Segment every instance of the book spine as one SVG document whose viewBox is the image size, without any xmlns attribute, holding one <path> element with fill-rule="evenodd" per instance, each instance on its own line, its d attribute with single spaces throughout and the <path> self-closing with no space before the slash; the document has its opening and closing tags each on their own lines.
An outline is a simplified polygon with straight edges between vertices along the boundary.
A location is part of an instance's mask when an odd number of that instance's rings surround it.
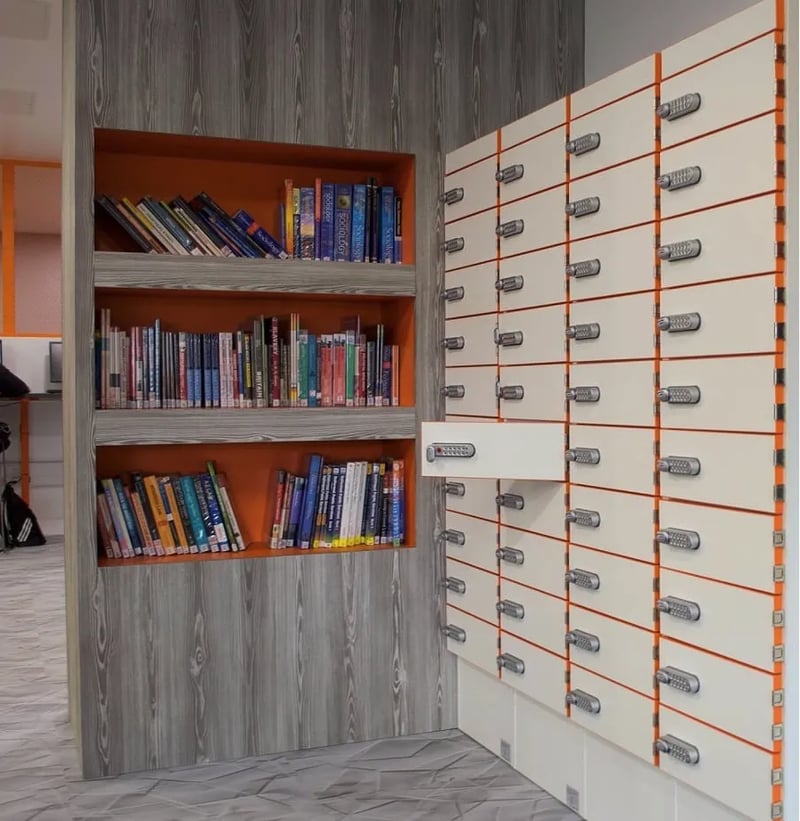
<svg viewBox="0 0 800 821">
<path fill-rule="evenodd" d="M 308 374 L 309 374 L 308 359 L 308 335 L 306 330 L 299 330 L 298 335 L 298 407 L 307 407 L 309 403 L 308 399 L 309 395 Z"/>
<path fill-rule="evenodd" d="M 309 407 L 317 407 L 319 403 L 318 358 L 318 338 L 316 334 L 308 334 L 308 403 Z"/>
<path fill-rule="evenodd" d="M 222 552 L 228 552 L 231 548 L 225 528 L 220 507 L 210 476 L 207 474 L 201 474 L 200 479 L 206 498 L 212 523 L 219 547 Z"/>
<path fill-rule="evenodd" d="M 95 199 L 96 211 L 98 215 L 105 214 L 109 220 L 125 233 L 138 249 L 147 253 L 157 252 L 156 246 L 144 232 L 140 225 L 127 218 L 108 197 L 102 196 Z"/>
<path fill-rule="evenodd" d="M 266 254 L 231 218 L 209 195 L 201 191 L 195 200 L 203 205 L 206 214 L 215 216 L 215 223 L 225 230 L 228 235 L 232 236 L 239 246 L 250 251 L 254 257 L 264 257 Z"/>
<path fill-rule="evenodd" d="M 146 524 L 154 550 L 155 556 L 164 556 L 164 549 L 160 537 L 147 491 L 141 474 L 135 473 L 132 476 L 132 483 L 138 494 L 141 502 L 145 518 Z"/>
<path fill-rule="evenodd" d="M 124 524 L 127 530 L 134 555 L 142 555 L 143 551 L 143 544 L 130 503 L 123 484 L 119 478 L 113 478 L 112 484 L 120 506 L 123 518 Z"/>
<path fill-rule="evenodd" d="M 200 475 L 196 475 L 192 477 L 195 494 L 209 546 L 211 552 L 220 552 L 220 547 L 202 481 Z"/>
<path fill-rule="evenodd" d="M 312 548 L 319 548 L 323 539 L 323 531 L 329 491 L 331 475 L 331 467 L 328 465 L 323 465 L 319 487 L 318 499 L 314 516 L 314 524 L 312 532 L 311 545 Z"/>
<path fill-rule="evenodd" d="M 242 535 L 241 531 L 224 478 L 223 476 L 218 476 L 220 496 L 220 502 L 224 506 L 231 524 L 234 541 L 237 546 L 239 551 L 244 551 L 247 546 Z"/>
<path fill-rule="evenodd" d="M 284 220 L 285 240 L 283 244 L 289 257 L 295 257 L 294 230 L 294 208 L 293 204 L 294 198 L 293 190 L 294 192 L 293 181 L 285 178 L 283 192 L 283 208 Z"/>
<path fill-rule="evenodd" d="M 374 177 L 369 180 L 368 184 L 371 191 L 371 196 L 370 200 L 371 208 L 371 212 L 369 242 L 370 262 L 379 262 L 379 237 L 378 239 L 380 205 L 379 198 L 379 190 L 377 181 Z"/>
<path fill-rule="evenodd" d="M 285 488 L 282 504 L 279 527 L 280 536 L 278 545 L 279 549 L 288 547 L 287 537 L 290 512 L 295 491 L 296 478 L 292 473 L 287 473 Z"/>
<path fill-rule="evenodd" d="M 295 480 L 295 484 L 291 507 L 289 514 L 287 533 L 287 547 L 295 547 L 297 544 L 298 531 L 300 518 L 307 480 L 304 476 L 297 476 Z"/>
<path fill-rule="evenodd" d="M 321 456 L 315 454 L 311 456 L 305 496 L 302 509 L 299 528 L 298 547 L 306 549 L 312 547 L 312 537 L 323 461 Z"/>
<path fill-rule="evenodd" d="M 134 552 L 130 537 L 113 481 L 110 479 L 103 479 L 101 484 L 108 506 L 114 530 L 116 534 L 119 544 L 122 558 L 133 558 Z"/>
<path fill-rule="evenodd" d="M 143 479 L 147 497 L 159 535 L 161 544 L 165 555 L 175 555 L 176 549 L 174 541 L 167 517 L 166 512 L 158 486 L 158 481 L 155 476 L 149 475 Z"/>
<path fill-rule="evenodd" d="M 393 250 L 394 262 L 398 264 L 402 263 L 403 259 L 402 228 L 402 198 L 396 195 L 395 200 L 394 233 L 394 246 Z"/>
<path fill-rule="evenodd" d="M 157 556 L 147 523 L 145 516 L 143 504 L 138 490 L 126 488 L 126 492 L 137 522 L 138 531 L 143 541 L 143 551 L 145 556 Z"/>
<path fill-rule="evenodd" d="M 178 501 L 178 497 L 175 491 L 175 482 L 169 477 L 162 478 L 162 485 L 172 512 L 172 519 L 175 529 L 177 543 L 182 549 L 184 553 L 191 553 L 191 540 L 184 526 L 184 520 L 181 514 L 181 508 Z"/>
<path fill-rule="evenodd" d="M 347 331 L 345 337 L 345 405 L 352 408 L 355 404 L 356 366 L 357 362 L 356 353 L 356 339 L 354 331 Z"/>
<path fill-rule="evenodd" d="M 182 526 L 184 538 L 191 554 L 197 554 L 199 550 L 191 520 L 188 506 L 181 477 L 173 475 L 170 479 L 171 488 L 176 500 L 179 517 L 180 522 Z"/>
<path fill-rule="evenodd" d="M 391 492 L 392 518 L 391 543 L 396 547 L 400 546 L 401 541 L 400 504 L 401 460 L 394 460 L 392 467 L 392 488 Z"/>
<path fill-rule="evenodd" d="M 352 210 L 352 185 L 337 184 L 336 188 L 334 224 L 335 236 L 335 261 L 350 261 L 351 255 L 351 232 Z"/>
<path fill-rule="evenodd" d="M 209 552 L 210 548 L 201 510 L 197 497 L 194 482 L 192 478 L 188 476 L 181 476 L 180 481 L 194 542 L 197 546 L 199 552 L 204 553 Z"/>
<path fill-rule="evenodd" d="M 335 465 L 332 469 L 332 473 L 327 510 L 325 529 L 325 533 L 326 539 L 322 546 L 329 547 L 333 547 L 335 542 L 337 517 L 337 507 L 339 504 L 342 474 L 342 465 Z"/>
<path fill-rule="evenodd" d="M 177 222 L 162 204 L 151 197 L 145 197 L 144 201 L 154 218 L 159 220 L 161 223 L 189 254 L 198 255 L 202 253 L 195 242 Z"/>
<path fill-rule="evenodd" d="M 264 251 L 276 258 L 281 259 L 286 259 L 288 255 L 285 249 L 278 241 L 253 219 L 251 215 L 245 211 L 240 209 L 233 216 L 234 223 L 242 230 Z"/>
<path fill-rule="evenodd" d="M 351 260 L 355 262 L 363 262 L 365 258 L 366 204 L 366 185 L 362 184 L 355 184 L 353 187 L 352 204 L 352 225 L 351 248 Z"/>
<path fill-rule="evenodd" d="M 274 505 L 273 519 L 269 542 L 270 548 L 275 549 L 279 548 L 281 536 L 281 525 L 284 495 L 286 491 L 287 479 L 286 471 L 282 470 L 278 470 L 276 474 L 276 483 Z"/>
<path fill-rule="evenodd" d="M 335 186 L 331 183 L 323 183 L 321 196 L 322 200 L 321 205 L 321 256 L 322 260 L 330 261 L 334 259 L 334 225 L 335 203 Z"/>
<path fill-rule="evenodd" d="M 171 498 L 167 491 L 168 478 L 160 476 L 157 480 L 157 488 L 161 498 L 173 542 L 175 546 L 175 552 L 178 554 L 188 553 L 188 547 L 183 544 L 179 534 L 176 520 L 177 518 L 177 511 L 174 506 L 174 498 Z"/>
<path fill-rule="evenodd" d="M 97 504 L 98 526 L 101 532 L 104 548 L 107 558 L 122 558 L 122 555 L 106 497 L 104 492 L 101 487 L 97 495 Z"/>
<path fill-rule="evenodd" d="M 226 507 L 222 500 L 221 488 L 218 479 L 215 466 L 212 460 L 206 462 L 208 474 L 214 495 L 216 499 L 225 533 L 228 542 L 232 550 L 238 550 L 238 543 L 235 536 L 233 527 Z"/>
<path fill-rule="evenodd" d="M 380 213 L 379 217 L 380 227 L 380 256 L 379 261 L 383 263 L 394 263 L 394 189 L 390 186 L 383 186 L 380 190 Z"/>
<path fill-rule="evenodd" d="M 300 257 L 306 260 L 310 260 L 314 259 L 315 235 L 315 214 L 314 191 L 314 187 L 302 187 L 300 190 Z"/>
<path fill-rule="evenodd" d="M 322 197 L 322 180 L 318 176 L 315 180 L 314 195 L 314 260 L 321 260 L 321 235 L 322 207 L 321 203 Z"/>
</svg>

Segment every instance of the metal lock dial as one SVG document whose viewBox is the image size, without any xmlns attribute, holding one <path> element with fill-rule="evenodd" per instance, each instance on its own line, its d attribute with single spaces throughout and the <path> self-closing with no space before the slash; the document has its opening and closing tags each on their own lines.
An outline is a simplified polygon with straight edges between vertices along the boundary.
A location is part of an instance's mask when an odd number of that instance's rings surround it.
<svg viewBox="0 0 800 821">
<path fill-rule="evenodd" d="M 568 523 L 586 527 L 596 528 L 600 526 L 601 522 L 600 512 L 591 510 L 579 508 L 573 508 L 567 512 L 565 518 Z"/>
<path fill-rule="evenodd" d="M 701 398 L 701 392 L 699 386 L 670 386 L 657 390 L 657 398 L 662 402 L 670 404 L 698 404 Z"/>
<path fill-rule="evenodd" d="M 497 506 L 511 509 L 520 510 L 524 509 L 525 504 L 523 496 L 516 494 L 504 493 L 496 496 L 495 501 Z"/>
<path fill-rule="evenodd" d="M 515 275 L 497 279 L 495 283 L 495 290 L 506 293 L 521 290 L 524 285 L 524 277 L 521 275 Z"/>
<path fill-rule="evenodd" d="M 662 260 L 670 262 L 674 262 L 698 257 L 702 250 L 702 242 L 698 239 L 690 239 L 660 246 L 657 251 L 658 257 Z"/>
<path fill-rule="evenodd" d="M 568 692 L 566 696 L 566 704 L 577 708 L 585 712 L 595 714 L 599 714 L 601 710 L 601 704 L 599 698 L 579 689 L 573 689 Z"/>
<path fill-rule="evenodd" d="M 666 596 L 659 599 L 656 604 L 656 608 L 658 611 L 682 620 L 695 622 L 700 620 L 701 614 L 701 607 L 695 602 L 671 596 Z"/>
<path fill-rule="evenodd" d="M 582 464 L 599 464 L 600 460 L 600 450 L 593 448 L 582 448 L 571 448 L 566 451 L 565 456 L 567 461 Z"/>
<path fill-rule="evenodd" d="M 501 561 L 518 566 L 524 564 L 524 553 L 520 550 L 508 547 L 501 547 L 496 550 L 496 557 Z"/>
<path fill-rule="evenodd" d="M 476 452 L 475 446 L 471 443 L 433 443 L 426 447 L 426 457 L 427 461 L 432 462 L 439 458 L 470 458 L 474 456 Z"/>
<path fill-rule="evenodd" d="M 665 666 L 657 671 L 655 677 L 658 683 L 688 694 L 695 694 L 699 692 L 700 688 L 700 679 L 695 675 L 671 666 Z"/>
<path fill-rule="evenodd" d="M 589 571 L 578 569 L 571 569 L 566 574 L 566 579 L 567 583 L 589 590 L 598 590 L 600 587 L 600 578 L 598 574 Z"/>
<path fill-rule="evenodd" d="M 694 766 L 698 764 L 700 760 L 700 754 L 697 747 L 671 734 L 667 734 L 659 737 L 655 743 L 655 748 L 656 752 L 667 755 L 686 764 Z"/>
<path fill-rule="evenodd" d="M 496 181 L 505 184 L 522 178 L 524 174 L 524 165 L 520 164 L 515 164 L 499 170 L 495 174 Z"/>
<path fill-rule="evenodd" d="M 565 148 L 568 153 L 574 156 L 578 156 L 597 149 L 601 143 L 601 137 L 599 133 L 593 132 L 581 136 L 567 141 Z"/>
<path fill-rule="evenodd" d="M 598 212 L 601 204 L 599 197 L 595 196 L 585 198 L 567 203 L 565 209 L 566 215 L 578 218 Z"/>
<path fill-rule="evenodd" d="M 449 481 L 445 485 L 445 493 L 452 496 L 465 497 L 465 483 Z"/>
<path fill-rule="evenodd" d="M 566 274 L 571 277 L 578 278 L 583 278 L 598 275 L 601 270 L 601 261 L 598 259 L 590 259 L 567 264 L 565 270 Z"/>
<path fill-rule="evenodd" d="M 444 192 L 441 196 L 441 201 L 446 205 L 451 205 L 463 200 L 464 196 L 464 191 L 463 187 L 457 187 Z"/>
<path fill-rule="evenodd" d="M 522 675 L 525 671 L 525 664 L 523 660 L 509 653 L 503 653 L 497 657 L 497 665 L 499 669 L 505 669 L 516 674 Z"/>
<path fill-rule="evenodd" d="M 657 177 L 657 184 L 662 190 L 669 191 L 673 191 L 696 185 L 702 180 L 702 169 L 698 166 L 688 166 L 677 170 L 662 174 Z"/>
<path fill-rule="evenodd" d="M 701 314 L 694 312 L 663 316 L 658 319 L 657 325 L 660 330 L 672 333 L 677 333 L 695 331 L 701 327 Z"/>
<path fill-rule="evenodd" d="M 446 542 L 450 544 L 454 544 L 462 547 L 466 541 L 464 532 L 453 529 L 446 529 L 443 533 L 443 537 Z"/>
<path fill-rule="evenodd" d="M 496 227 L 495 231 L 497 235 L 502 238 L 506 238 L 520 234 L 524 231 L 524 220 L 520 219 L 516 219 L 501 224 Z"/>
<path fill-rule="evenodd" d="M 601 331 L 600 323 L 584 323 L 582 324 L 571 325 L 566 328 L 566 334 L 568 338 L 579 341 L 594 339 L 599 338 Z"/>
<path fill-rule="evenodd" d="M 465 290 L 463 286 L 456 286 L 444 290 L 442 294 L 443 299 L 448 302 L 453 302 L 463 300 L 465 295 Z"/>
<path fill-rule="evenodd" d="M 657 106 L 656 111 L 659 118 L 670 121 L 680 118 L 696 111 L 700 108 L 702 100 L 700 93 L 692 92 L 672 100 L 663 102 Z"/>
<path fill-rule="evenodd" d="M 447 240 L 444 244 L 444 251 L 449 254 L 463 250 L 465 246 L 465 241 L 463 237 L 458 237 Z"/>
<path fill-rule="evenodd" d="M 571 401 L 586 403 L 586 402 L 593 403 L 599 401 L 601 394 L 599 386 L 578 386 L 570 388 L 566 391 L 566 398 Z"/>
<path fill-rule="evenodd" d="M 699 475 L 701 471 L 701 465 L 700 460 L 694 457 L 676 456 L 668 456 L 662 458 L 657 461 L 657 467 L 659 471 L 668 473 L 672 475 L 695 476 Z"/>
<path fill-rule="evenodd" d="M 463 336 L 457 336 L 451 337 L 444 338 L 442 343 L 444 348 L 447 350 L 462 350 L 465 345 L 465 340 Z"/>
<path fill-rule="evenodd" d="M 497 612 L 511 618 L 522 620 L 525 615 L 524 605 L 510 600 L 500 600 L 496 606 Z"/>
<path fill-rule="evenodd" d="M 460 643 L 464 643 L 467 637 L 466 632 L 464 629 L 457 626 L 448 624 L 444 627 L 443 632 L 447 638 Z"/>
<path fill-rule="evenodd" d="M 666 528 L 657 531 L 655 539 L 658 543 L 667 545 L 676 549 L 687 550 L 696 550 L 700 548 L 701 540 L 699 533 L 689 530 L 674 528 Z"/>
<path fill-rule="evenodd" d="M 520 385 L 515 385 L 503 386 L 497 385 L 497 395 L 500 399 L 507 400 L 521 400 L 524 398 L 525 392 L 524 386 Z"/>
<path fill-rule="evenodd" d="M 447 590 L 460 594 L 464 594 L 466 591 L 466 583 L 462 580 L 455 577 L 447 577 L 444 584 Z"/>
<path fill-rule="evenodd" d="M 449 385 L 443 387 L 441 390 L 442 395 L 448 398 L 464 398 L 465 394 L 465 385 Z"/>
<path fill-rule="evenodd" d="M 502 332 L 496 331 L 495 338 L 496 344 L 501 347 L 517 347 L 523 344 L 524 336 L 522 331 L 512 331 Z"/>
<path fill-rule="evenodd" d="M 600 640 L 598 636 L 578 629 L 574 629 L 566 633 L 565 637 L 565 641 L 567 645 L 576 647 L 585 651 L 595 653 L 600 651 Z"/>
</svg>

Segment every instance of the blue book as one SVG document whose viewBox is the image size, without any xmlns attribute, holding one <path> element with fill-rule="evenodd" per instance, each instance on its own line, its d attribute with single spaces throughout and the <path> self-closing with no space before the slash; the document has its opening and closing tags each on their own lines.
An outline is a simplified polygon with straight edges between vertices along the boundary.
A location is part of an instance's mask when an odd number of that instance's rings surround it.
<svg viewBox="0 0 800 821">
<path fill-rule="evenodd" d="M 394 237 L 394 262 L 399 264 L 403 260 L 402 237 L 402 198 L 395 195 L 395 214 Z"/>
<path fill-rule="evenodd" d="M 286 228 L 286 207 L 284 202 L 281 202 L 279 206 L 280 228 L 280 245 L 285 249 L 287 245 Z"/>
<path fill-rule="evenodd" d="M 195 496 L 199 507 L 204 528 L 211 552 L 219 552 L 220 548 L 212 520 L 206 496 L 200 475 L 194 475 L 191 478 L 195 491 Z"/>
<path fill-rule="evenodd" d="M 272 256 L 280 259 L 284 259 L 288 257 L 284 247 L 279 243 L 245 211 L 240 209 L 233 215 L 233 219 L 237 226 L 243 230 L 260 248 Z"/>
<path fill-rule="evenodd" d="M 203 372 L 202 349 L 202 334 L 198 333 L 193 333 L 194 357 L 194 386 L 196 407 L 203 407 Z"/>
<path fill-rule="evenodd" d="M 339 499 L 342 480 L 342 466 L 338 465 L 334 465 L 332 469 L 332 474 L 330 486 L 327 512 L 324 530 L 324 542 L 326 546 L 331 546 L 335 536 L 337 500 Z"/>
<path fill-rule="evenodd" d="M 289 513 L 287 531 L 287 547 L 295 547 L 297 543 L 298 532 L 306 482 L 306 477 L 298 476 L 295 481 L 294 492 L 292 496 L 291 507 Z"/>
<path fill-rule="evenodd" d="M 212 387 L 212 401 L 213 407 L 221 407 L 220 379 L 220 365 L 219 334 L 211 334 L 211 365 Z"/>
<path fill-rule="evenodd" d="M 300 242 L 300 258 L 310 260 L 315 259 L 315 192 L 313 187 L 300 187 L 300 226 L 299 230 Z"/>
<path fill-rule="evenodd" d="M 380 191 L 379 230 L 379 248 L 378 261 L 382 263 L 394 263 L 394 248 L 395 232 L 394 221 L 395 217 L 394 190 L 392 186 L 381 186 Z"/>
<path fill-rule="evenodd" d="M 114 489 L 117 495 L 125 523 L 135 555 L 142 555 L 144 542 L 139 530 L 138 524 L 133 512 L 123 485 L 119 478 L 114 478 L 113 483 Z"/>
<path fill-rule="evenodd" d="M 210 475 L 204 473 L 199 475 L 200 482 L 204 493 L 212 524 L 220 550 L 224 552 L 230 551 L 230 545 L 224 525 L 224 521 L 221 510 Z"/>
<path fill-rule="evenodd" d="M 199 504 L 197 498 L 194 483 L 190 476 L 181 476 L 179 480 L 182 489 L 188 517 L 193 533 L 193 538 L 201 553 L 209 552 L 210 548 Z"/>
<path fill-rule="evenodd" d="M 335 202 L 335 187 L 333 183 L 322 183 L 321 206 L 321 228 L 320 226 L 321 238 L 320 247 L 322 260 L 330 261 L 334 259 L 334 224 Z"/>
<path fill-rule="evenodd" d="M 334 260 L 347 262 L 351 261 L 351 235 L 352 213 L 352 186 L 348 184 L 336 184 L 334 223 Z"/>
<path fill-rule="evenodd" d="M 356 184 L 353 187 L 352 206 L 351 261 L 358 262 L 364 261 L 365 257 L 365 239 L 367 196 L 365 184 Z"/>
<path fill-rule="evenodd" d="M 317 505 L 317 500 L 321 474 L 323 465 L 323 457 L 313 453 L 310 458 L 308 477 L 302 507 L 297 542 L 298 548 L 310 548 Z"/>
<path fill-rule="evenodd" d="M 308 334 L 308 407 L 317 407 L 319 398 L 318 347 L 318 339 L 316 334 Z"/>
</svg>

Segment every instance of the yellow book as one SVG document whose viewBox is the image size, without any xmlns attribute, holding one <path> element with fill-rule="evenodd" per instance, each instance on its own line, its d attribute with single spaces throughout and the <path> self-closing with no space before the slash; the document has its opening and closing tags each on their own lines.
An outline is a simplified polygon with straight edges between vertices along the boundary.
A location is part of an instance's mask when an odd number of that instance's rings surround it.
<svg viewBox="0 0 800 821">
<path fill-rule="evenodd" d="M 153 475 L 145 476 L 143 480 L 158 532 L 166 555 L 175 555 L 176 548 L 169 522 L 161 497 L 157 478 Z"/>
<path fill-rule="evenodd" d="M 191 542 L 188 538 L 182 522 L 176 496 L 171 482 L 169 478 L 164 477 L 159 480 L 164 488 L 172 513 L 172 518 L 178 537 L 179 543 L 178 547 L 183 548 L 182 552 L 187 553 L 191 552 L 190 547 Z"/>
</svg>

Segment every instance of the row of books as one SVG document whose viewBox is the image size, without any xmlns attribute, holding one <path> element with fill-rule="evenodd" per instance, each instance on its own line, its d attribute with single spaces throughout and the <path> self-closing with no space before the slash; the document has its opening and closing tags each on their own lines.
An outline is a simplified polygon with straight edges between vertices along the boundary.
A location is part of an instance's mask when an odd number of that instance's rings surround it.
<svg viewBox="0 0 800 821">
<path fill-rule="evenodd" d="M 293 313 L 286 318 L 258 316 L 248 327 L 234 332 L 197 333 L 162 329 L 159 319 L 151 326 L 135 326 L 125 331 L 111 324 L 110 309 L 101 309 L 95 343 L 96 405 L 99 409 L 202 408 L 367 407 L 399 405 L 399 345 L 389 343 L 383 323 L 364 333 L 357 317 L 344 321 L 345 330 L 317 335 L 301 328 L 299 314 Z"/>
<path fill-rule="evenodd" d="M 366 182 L 353 184 L 324 182 L 318 177 L 314 186 L 296 186 L 291 179 L 285 180 L 281 207 L 281 243 L 291 257 L 310 260 L 322 260 L 387 263 L 402 263 L 402 198 L 397 196 L 393 186 L 379 186 L 375 178 L 371 176 Z"/>
<path fill-rule="evenodd" d="M 207 462 L 207 472 L 194 475 L 155 476 L 133 473 L 125 480 L 121 477 L 99 479 L 97 485 L 97 523 L 99 542 L 108 558 L 132 558 L 142 556 L 164 556 L 245 550 L 246 545 L 242 537 L 223 475 L 217 473 L 213 462 Z"/>
<path fill-rule="evenodd" d="M 352 461 L 345 463 L 325 464 L 322 455 L 311 455 L 307 475 L 295 475 L 282 469 L 277 472 L 274 515 L 269 546 L 275 549 L 296 547 L 305 549 L 346 547 L 357 545 L 403 545 L 405 538 L 405 499 L 404 462 L 401 458 L 382 461 Z"/>
</svg>

